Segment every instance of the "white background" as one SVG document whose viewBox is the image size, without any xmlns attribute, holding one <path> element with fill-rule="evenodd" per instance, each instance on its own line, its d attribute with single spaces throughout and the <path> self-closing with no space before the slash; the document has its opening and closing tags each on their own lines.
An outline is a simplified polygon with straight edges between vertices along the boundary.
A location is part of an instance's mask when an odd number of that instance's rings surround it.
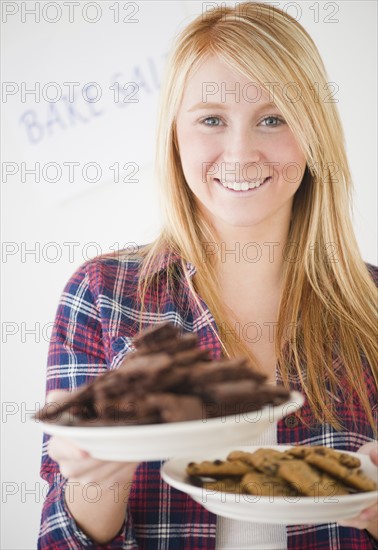
<svg viewBox="0 0 378 550">
<path fill-rule="evenodd" d="M 61 290 L 73 271 L 87 259 L 132 243 L 144 244 L 158 234 L 160 219 L 152 172 L 157 101 L 164 61 L 173 37 L 196 15 L 202 13 L 202 2 L 160 1 L 132 3 L 118 2 L 119 22 L 114 1 L 98 1 L 98 22 L 90 23 L 84 19 L 96 19 L 94 3 L 82 2 L 70 23 L 68 7 L 57 1 L 62 11 L 60 21 L 50 22 L 59 15 L 55 6 L 46 9 L 45 2 L 2 2 L 2 81 L 17 83 L 14 95 L 2 96 L 2 162 L 15 163 L 18 173 L 3 178 L 2 188 L 3 294 L 2 319 L 2 507 L 1 549 L 35 549 L 45 483 L 38 478 L 42 435 L 29 416 L 44 401 L 45 371 L 49 336 Z M 374 1 L 303 2 L 272 2 L 297 17 L 316 42 L 328 71 L 329 80 L 338 86 L 337 99 L 346 134 L 347 149 L 354 179 L 354 225 L 364 260 L 377 265 L 376 186 L 376 88 L 377 46 L 376 26 L 377 6 Z M 57 82 L 67 94 L 63 82 L 78 82 L 73 105 L 62 99 L 54 104 L 21 93 L 22 86 L 32 88 L 38 83 Z M 121 88 L 127 83 L 136 81 L 140 84 L 139 103 L 123 103 L 123 96 L 116 102 L 114 82 Z M 97 82 L 103 94 L 97 103 L 87 103 L 80 94 L 87 82 Z M 42 167 L 54 161 L 62 171 L 60 182 L 43 181 Z M 98 182 L 85 181 L 95 177 L 94 169 L 82 172 L 87 163 L 97 163 L 103 172 Z M 31 169 L 36 162 L 40 163 L 41 179 L 39 183 L 21 168 Z M 73 181 L 68 180 L 68 168 L 63 162 L 78 162 Z M 41 11 L 40 23 L 24 12 L 35 7 Z M 136 163 L 138 170 L 130 182 L 131 165 L 123 170 L 125 163 Z M 119 165 L 119 183 L 114 181 L 115 162 Z M 45 174 L 50 181 L 57 173 L 50 169 Z M 94 87 L 88 90 L 89 97 L 94 97 Z M 55 90 L 48 89 L 50 99 Z"/>
</svg>

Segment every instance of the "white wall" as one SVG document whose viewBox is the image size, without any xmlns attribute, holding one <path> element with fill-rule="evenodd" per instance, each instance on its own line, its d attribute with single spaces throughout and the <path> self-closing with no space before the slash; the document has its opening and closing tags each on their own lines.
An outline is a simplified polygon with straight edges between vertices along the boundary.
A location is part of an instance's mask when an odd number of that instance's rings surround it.
<svg viewBox="0 0 378 550">
<path fill-rule="evenodd" d="M 119 23 L 116 19 L 115 1 L 82 2 L 70 23 L 68 7 L 61 2 L 2 2 L 3 47 L 2 52 L 3 81 L 8 83 L 6 90 L 15 93 L 3 96 L 2 157 L 7 169 L 16 171 L 3 178 L 2 188 L 3 292 L 2 431 L 2 549 L 35 549 L 44 485 L 39 478 L 41 432 L 30 419 L 31 413 L 44 401 L 45 371 L 49 334 L 62 288 L 73 271 L 88 258 L 134 242 L 140 244 L 150 241 L 158 232 L 160 221 L 152 173 L 155 120 L 160 78 L 171 39 L 193 16 L 202 12 L 202 2 L 119 2 Z M 372 1 L 303 2 L 274 2 L 298 17 L 317 43 L 328 70 L 329 80 L 337 84 L 340 111 L 344 122 L 349 156 L 355 183 L 355 229 L 364 259 L 377 265 L 376 194 L 376 17 L 377 5 Z M 77 82 L 73 104 L 63 98 L 55 104 L 20 94 L 22 87 L 32 88 L 38 83 L 56 82 L 64 94 L 69 91 L 63 82 Z M 140 83 L 139 103 L 115 102 L 115 81 L 122 88 L 127 81 Z M 90 104 L 80 94 L 88 82 L 96 82 L 103 95 L 99 101 Z M 30 169 L 36 162 L 40 163 L 41 182 L 22 169 Z M 29 10 L 34 6 L 41 11 L 40 21 L 25 13 L 22 5 Z M 122 169 L 127 162 L 136 166 L 135 182 L 126 181 L 132 167 Z M 42 181 L 55 178 L 52 162 L 63 172 L 60 181 Z M 88 163 L 96 163 L 101 170 L 99 182 L 93 182 L 95 171 Z M 69 181 L 68 163 L 77 162 L 73 181 Z M 120 166 L 120 182 L 114 182 L 114 163 Z M 56 5 L 62 9 L 60 21 L 51 22 L 57 15 Z M 44 91 L 52 98 L 54 90 L 50 87 Z M 90 98 L 95 96 L 93 87 L 87 91 Z"/>
</svg>

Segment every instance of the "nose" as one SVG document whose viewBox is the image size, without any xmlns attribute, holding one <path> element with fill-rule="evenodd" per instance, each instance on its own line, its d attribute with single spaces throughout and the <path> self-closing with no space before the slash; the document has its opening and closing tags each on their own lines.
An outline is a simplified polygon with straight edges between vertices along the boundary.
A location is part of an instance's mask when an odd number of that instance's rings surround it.
<svg viewBox="0 0 378 550">
<path fill-rule="evenodd" d="M 261 144 L 250 126 L 244 124 L 229 130 L 230 131 L 224 134 L 224 139 L 220 162 L 224 173 L 231 179 L 235 178 L 240 181 L 248 181 L 258 179 L 262 177 L 262 164 L 263 156 Z"/>
</svg>

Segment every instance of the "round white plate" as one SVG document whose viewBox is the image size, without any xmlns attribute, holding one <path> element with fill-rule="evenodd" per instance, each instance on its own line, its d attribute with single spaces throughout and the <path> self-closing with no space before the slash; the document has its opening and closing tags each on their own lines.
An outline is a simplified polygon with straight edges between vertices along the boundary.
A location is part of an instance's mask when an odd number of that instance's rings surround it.
<svg viewBox="0 0 378 550">
<path fill-rule="evenodd" d="M 251 452 L 264 447 L 281 451 L 291 448 L 283 445 L 271 446 L 258 445 L 260 446 L 234 446 L 213 451 L 203 451 L 199 454 L 189 452 L 186 457 L 180 457 L 172 458 L 163 465 L 161 471 L 162 478 L 173 487 L 186 493 L 214 514 L 237 520 L 255 522 L 290 525 L 297 524 L 305 524 L 328 523 L 355 516 L 362 510 L 378 500 L 378 491 L 341 496 L 297 497 L 276 497 L 232 494 L 219 492 L 194 486 L 188 482 L 185 468 L 190 461 L 199 462 L 206 460 L 225 459 L 231 450 L 243 450 Z M 357 456 L 361 461 L 361 468 L 364 473 L 377 482 L 378 470 L 367 455 L 349 452 L 352 456 Z"/>
<path fill-rule="evenodd" d="M 212 449 L 232 445 L 249 444 L 274 422 L 278 421 L 285 416 L 298 410 L 304 404 L 304 397 L 300 393 L 292 391 L 288 401 L 276 407 L 269 405 L 257 411 L 201 420 L 148 425 L 103 427 L 94 426 L 90 427 L 78 427 L 39 422 L 42 428 L 47 434 L 63 436 L 72 440 L 81 448 L 90 452 L 93 457 L 104 460 L 125 461 L 144 461 L 163 460 L 174 456 L 183 455 L 203 449 Z"/>
</svg>

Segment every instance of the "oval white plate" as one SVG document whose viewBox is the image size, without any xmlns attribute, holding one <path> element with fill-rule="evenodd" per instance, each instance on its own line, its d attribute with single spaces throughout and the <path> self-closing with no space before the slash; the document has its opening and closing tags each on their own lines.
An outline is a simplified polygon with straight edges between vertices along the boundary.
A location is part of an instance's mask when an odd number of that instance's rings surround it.
<svg viewBox="0 0 378 550">
<path fill-rule="evenodd" d="M 254 439 L 271 424 L 296 411 L 303 405 L 304 401 L 302 394 L 292 391 L 288 401 L 276 407 L 269 405 L 259 410 L 246 413 L 201 420 L 149 425 L 100 427 L 96 426 L 88 427 L 65 426 L 56 424 L 39 422 L 42 428 L 47 434 L 63 436 L 72 440 L 81 448 L 90 452 L 93 457 L 104 460 L 125 461 L 144 461 L 163 460 L 173 456 L 184 455 L 204 449 L 210 449 L 233 445 L 253 443 Z"/>
<path fill-rule="evenodd" d="M 188 494 L 196 501 L 215 514 L 233 519 L 244 521 L 289 525 L 303 524 L 329 523 L 345 518 L 350 518 L 356 515 L 362 510 L 378 500 L 378 491 L 341 496 L 297 497 L 277 497 L 245 495 L 218 492 L 198 487 L 188 483 L 185 468 L 190 461 L 200 462 L 206 460 L 225 459 L 231 450 L 243 450 L 252 452 L 260 448 L 269 448 L 281 451 L 291 448 L 290 446 L 278 445 L 260 445 L 258 446 L 234 446 L 221 449 L 217 451 L 203 451 L 199 454 L 190 453 L 185 457 L 172 458 L 163 465 L 161 471 L 162 478 L 170 485 Z M 378 474 L 378 469 L 366 455 L 349 452 L 349 454 L 356 456 L 361 460 L 361 468 L 364 473 L 376 481 Z"/>
</svg>

